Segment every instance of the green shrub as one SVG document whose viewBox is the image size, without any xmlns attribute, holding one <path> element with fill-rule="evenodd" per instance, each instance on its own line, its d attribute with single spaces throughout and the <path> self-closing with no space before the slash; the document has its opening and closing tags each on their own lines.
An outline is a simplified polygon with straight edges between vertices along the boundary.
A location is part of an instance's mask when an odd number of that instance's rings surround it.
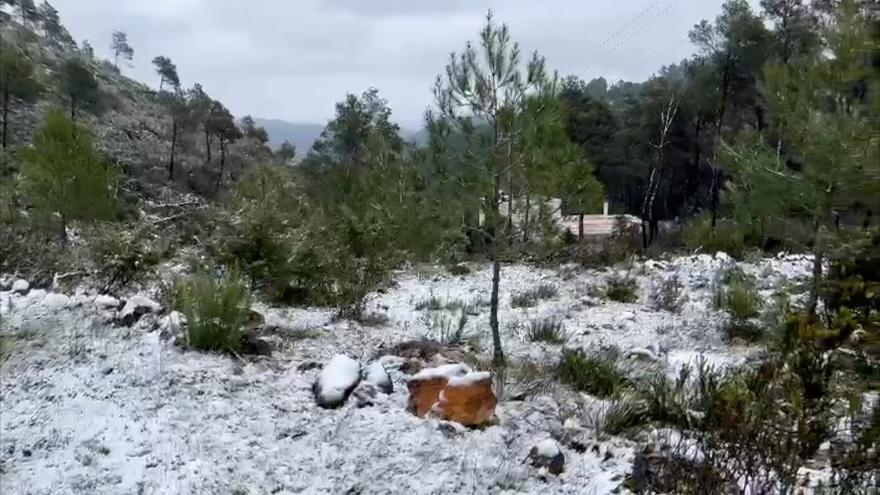
<svg viewBox="0 0 880 495">
<path fill-rule="evenodd" d="M 686 248 L 693 252 L 700 251 L 708 253 L 724 252 L 736 258 L 742 257 L 746 250 L 745 233 L 734 223 L 727 220 L 719 221 L 713 229 L 711 219 L 707 216 L 695 218 L 683 226 L 681 237 Z"/>
<path fill-rule="evenodd" d="M 567 340 L 567 336 L 562 321 L 556 318 L 549 317 L 530 320 L 526 330 L 527 339 L 533 342 L 543 342 L 556 345 L 564 344 Z"/>
<path fill-rule="evenodd" d="M 730 315 L 733 319 L 742 321 L 759 316 L 763 303 L 758 294 L 754 286 L 750 281 L 743 280 L 739 280 L 730 284 L 725 291 L 724 300 L 724 308 Z"/>
<path fill-rule="evenodd" d="M 166 253 L 147 245 L 145 241 L 137 236 L 137 233 L 130 230 L 115 228 L 111 225 L 107 225 L 100 230 L 95 243 L 95 259 L 103 286 L 102 292 L 125 286 L 141 278 L 164 257 Z"/>
<path fill-rule="evenodd" d="M 542 283 L 537 286 L 524 292 L 512 295 L 511 298 L 511 307 L 531 307 L 536 305 L 539 300 L 550 299 L 556 296 L 558 292 L 558 288 L 554 285 L 549 283 Z"/>
<path fill-rule="evenodd" d="M 618 365 L 619 353 L 616 349 L 609 349 L 594 351 L 588 354 L 581 349 L 576 350 L 564 350 L 557 371 L 560 381 L 571 386 L 575 390 L 585 392 L 601 398 L 611 396 L 628 381 Z"/>
<path fill-rule="evenodd" d="M 605 297 L 614 301 L 626 303 L 635 303 L 638 299 L 638 284 L 636 279 L 626 275 L 615 274 L 607 279 L 604 293 Z"/>
<path fill-rule="evenodd" d="M 446 345 L 462 345 L 468 338 L 466 328 L 468 317 L 466 312 L 462 311 L 457 319 L 453 320 L 449 315 L 443 314 L 437 314 L 432 316 L 427 322 L 429 329 L 428 334 L 424 336 L 424 340 L 435 342 Z"/>
<path fill-rule="evenodd" d="M 463 264 L 456 264 L 449 266 L 448 270 L 450 274 L 457 276 L 464 276 L 470 274 L 471 272 L 470 268 Z"/>
<path fill-rule="evenodd" d="M 204 273 L 195 275 L 178 283 L 175 288 L 175 307 L 187 317 L 186 336 L 186 343 L 193 348 L 212 351 L 235 353 L 241 352 L 244 342 L 244 330 L 250 318 L 250 294 L 237 269 L 231 269 L 220 278 Z"/>
</svg>

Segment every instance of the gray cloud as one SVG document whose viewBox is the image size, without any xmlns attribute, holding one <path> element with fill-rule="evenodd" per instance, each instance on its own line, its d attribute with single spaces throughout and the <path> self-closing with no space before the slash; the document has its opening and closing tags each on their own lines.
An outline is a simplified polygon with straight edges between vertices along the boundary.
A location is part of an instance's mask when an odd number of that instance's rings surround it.
<svg viewBox="0 0 880 495">
<path fill-rule="evenodd" d="M 619 78 L 643 80 L 664 64 L 677 61 L 694 50 L 685 39 L 688 30 L 702 18 L 715 18 L 723 0 L 622 0 L 615 2 L 572 0 L 541 2 L 529 0 L 300 0 L 292 3 L 275 0 L 55 0 L 63 21 L 77 39 L 88 39 L 100 54 L 108 57 L 110 33 L 117 29 L 127 32 L 136 52 L 134 64 L 125 72 L 152 85 L 158 83 L 149 61 L 161 53 L 176 62 L 184 84 L 202 83 L 207 91 L 238 113 L 300 121 L 323 122 L 332 115 L 334 103 L 348 92 L 358 93 L 373 85 L 389 100 L 396 118 L 406 127 L 418 126 L 425 107 L 431 103 L 430 89 L 435 76 L 443 70 L 450 52 L 463 48 L 466 41 L 476 39 L 487 9 L 492 8 L 498 21 L 507 22 L 525 54 L 537 49 L 546 56 L 549 66 L 564 75 L 572 72 L 586 79 L 602 75 L 611 80 Z M 609 42 L 601 43 L 650 6 L 649 12 Z"/>
</svg>

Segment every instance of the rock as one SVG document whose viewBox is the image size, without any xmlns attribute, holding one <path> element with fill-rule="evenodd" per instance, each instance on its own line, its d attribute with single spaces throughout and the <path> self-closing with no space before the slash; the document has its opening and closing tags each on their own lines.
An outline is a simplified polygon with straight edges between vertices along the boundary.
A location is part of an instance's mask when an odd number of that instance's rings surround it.
<svg viewBox="0 0 880 495">
<path fill-rule="evenodd" d="M 385 394 L 389 394 L 393 392 L 393 384 L 390 377 L 381 362 L 375 361 L 363 369 L 362 376 L 363 381 L 367 382 L 375 386 L 379 390 Z"/>
<path fill-rule="evenodd" d="M 125 326 L 130 326 L 138 320 L 142 316 L 151 312 L 157 312 L 161 310 L 161 306 L 156 302 L 142 295 L 136 295 L 126 300 L 125 304 L 119 315 L 120 322 Z"/>
<path fill-rule="evenodd" d="M 342 405 L 360 380 L 360 366 L 358 362 L 344 355 L 337 354 L 324 366 L 313 386 L 313 390 L 318 406 L 325 408 L 335 408 Z"/>
<path fill-rule="evenodd" d="M 423 369 L 407 380 L 407 386 L 410 394 L 409 403 L 409 410 L 417 416 L 424 417 L 438 401 L 440 393 L 446 386 L 450 378 L 465 375 L 471 371 L 465 364 L 451 364 L 433 368 Z"/>
<path fill-rule="evenodd" d="M 301 372 L 308 371 L 314 369 L 319 369 L 323 368 L 323 364 L 313 361 L 307 361 L 297 366 L 296 370 Z"/>
<path fill-rule="evenodd" d="M 43 305 L 53 309 L 63 309 L 68 307 L 71 303 L 71 299 L 67 295 L 53 292 L 46 295 L 46 296 L 43 300 Z"/>
<path fill-rule="evenodd" d="M 374 405 L 379 394 L 379 389 L 373 383 L 362 381 L 355 387 L 351 395 L 355 400 L 356 407 L 360 408 Z"/>
<path fill-rule="evenodd" d="M 565 461 L 565 457 L 561 449 L 556 441 L 552 439 L 547 439 L 540 442 L 531 449 L 529 455 L 530 462 L 534 467 L 545 468 L 551 473 L 557 475 L 561 473 L 564 469 Z"/>
<path fill-rule="evenodd" d="M 479 372 L 450 378 L 446 386 L 440 393 L 436 407 L 437 411 L 443 419 L 456 422 L 468 426 L 476 426 L 484 424 L 493 418 L 497 399 L 492 389 L 492 377 L 490 372 Z"/>
<path fill-rule="evenodd" d="M 272 354 L 272 344 L 267 340 L 259 336 L 253 329 L 250 329 L 245 331 L 243 346 L 242 350 L 246 354 L 268 356 Z"/>
<path fill-rule="evenodd" d="M 21 294 L 25 294 L 30 290 L 30 285 L 28 281 L 23 279 L 17 279 L 11 284 L 11 289 L 13 293 Z"/>
<path fill-rule="evenodd" d="M 94 297 L 93 304 L 97 307 L 103 309 L 117 309 L 120 305 L 120 300 L 110 295 L 102 294 Z"/>
<path fill-rule="evenodd" d="M 171 311 L 170 313 L 162 318 L 159 323 L 160 339 L 166 341 L 183 335 L 183 326 L 186 321 L 185 315 L 177 311 Z"/>
<path fill-rule="evenodd" d="M 11 290 L 13 280 L 10 276 L 6 275 L 2 275 L 4 276 L 0 276 L 0 291 L 7 291 Z"/>
</svg>

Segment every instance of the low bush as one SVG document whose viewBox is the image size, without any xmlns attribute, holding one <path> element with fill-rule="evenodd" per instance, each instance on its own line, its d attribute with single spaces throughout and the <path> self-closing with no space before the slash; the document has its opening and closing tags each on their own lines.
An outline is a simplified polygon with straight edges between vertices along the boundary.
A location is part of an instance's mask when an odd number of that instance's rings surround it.
<svg viewBox="0 0 880 495">
<path fill-rule="evenodd" d="M 469 336 L 466 329 L 468 318 L 467 313 L 462 311 L 456 320 L 446 314 L 436 314 L 427 319 L 428 333 L 424 336 L 424 340 L 435 342 L 445 345 L 460 345 L 465 343 Z"/>
<path fill-rule="evenodd" d="M 628 303 L 635 303 L 638 299 L 638 284 L 636 279 L 626 274 L 615 274 L 607 279 L 604 294 L 608 299 L 619 302 Z"/>
<path fill-rule="evenodd" d="M 515 294 L 511 297 L 511 307 L 532 307 L 536 305 L 538 301 L 552 298 L 556 296 L 558 292 L 558 288 L 554 285 L 549 283 L 542 283 L 537 286 L 521 293 Z"/>
<path fill-rule="evenodd" d="M 652 307 L 656 310 L 662 310 L 674 313 L 678 313 L 681 309 L 682 304 L 686 301 L 686 296 L 683 292 L 681 284 L 676 276 L 664 280 L 656 286 L 651 297 Z"/>
<path fill-rule="evenodd" d="M 562 321 L 553 317 L 543 317 L 545 318 L 534 319 L 529 322 L 526 331 L 526 335 L 529 341 L 536 342 L 542 342 L 557 345 L 564 344 L 567 340 L 567 334 L 564 328 Z"/>
<path fill-rule="evenodd" d="M 161 261 L 166 254 L 163 250 L 149 245 L 137 235 L 136 231 L 128 230 L 110 225 L 106 225 L 99 230 L 95 245 L 95 260 L 98 271 L 98 275 L 103 285 L 102 291 L 108 291 L 125 286 L 143 277 L 153 267 Z"/>
<path fill-rule="evenodd" d="M 584 392 L 602 398 L 611 396 L 623 386 L 628 381 L 619 367 L 619 352 L 614 348 L 601 350 L 595 350 L 589 353 L 579 349 L 575 350 L 564 350 L 557 371 L 560 381 L 570 386 L 575 390 Z"/>
<path fill-rule="evenodd" d="M 237 269 L 232 269 L 219 278 L 206 273 L 197 274 L 178 283 L 175 288 L 174 294 L 175 308 L 183 313 L 187 318 L 186 335 L 187 346 L 203 350 L 233 353 L 241 352 L 245 337 L 244 330 L 250 318 L 250 294 Z"/>
<path fill-rule="evenodd" d="M 449 273 L 456 276 L 463 276 L 471 273 L 470 267 L 469 269 L 467 265 L 461 264 L 455 264 L 448 267 Z"/>
<path fill-rule="evenodd" d="M 686 248 L 694 253 L 698 251 L 709 253 L 724 252 L 736 258 L 741 258 L 747 250 L 745 234 L 737 225 L 729 221 L 721 221 L 713 227 L 709 216 L 696 218 L 684 225 L 682 229 L 681 238 Z"/>
</svg>

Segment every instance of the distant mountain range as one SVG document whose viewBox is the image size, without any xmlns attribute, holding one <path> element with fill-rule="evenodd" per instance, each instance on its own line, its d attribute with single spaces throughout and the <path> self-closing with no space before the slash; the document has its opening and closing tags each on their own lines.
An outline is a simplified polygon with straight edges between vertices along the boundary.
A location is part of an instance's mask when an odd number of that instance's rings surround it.
<svg viewBox="0 0 880 495">
<path fill-rule="evenodd" d="M 297 123 L 279 119 L 255 118 L 256 125 L 265 128 L 269 137 L 269 145 L 273 148 L 278 148 L 286 139 L 296 147 L 297 153 L 300 157 L 305 155 L 324 129 L 324 125 L 315 123 Z M 427 130 L 423 128 L 415 131 L 407 129 L 401 129 L 401 136 L 408 141 L 413 141 L 419 145 L 427 144 Z"/>
</svg>

